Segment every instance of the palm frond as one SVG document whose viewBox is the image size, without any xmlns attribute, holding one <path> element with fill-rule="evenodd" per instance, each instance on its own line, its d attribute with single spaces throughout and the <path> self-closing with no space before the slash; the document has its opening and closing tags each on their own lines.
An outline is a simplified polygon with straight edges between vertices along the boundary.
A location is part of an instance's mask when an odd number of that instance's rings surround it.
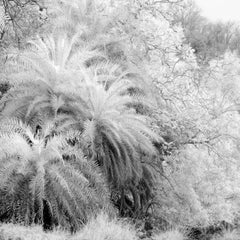
<svg viewBox="0 0 240 240">
<path fill-rule="evenodd" d="M 31 128 L 23 124 L 18 120 L 5 120 L 0 122 L 0 141 L 4 141 L 8 140 L 8 145 L 17 136 L 21 141 L 21 148 L 24 141 L 28 147 L 28 152 L 21 151 L 17 145 L 11 149 L 7 148 L 6 144 L 1 146 L 1 150 L 8 153 L 0 157 L 0 179 L 1 177 L 0 191 L 1 195 L 0 200 L 0 217 L 6 221 L 14 221 L 29 224 L 29 221 L 44 225 L 45 218 L 44 213 L 48 209 L 49 218 L 53 220 L 52 225 L 60 225 L 73 229 L 78 229 L 82 223 L 86 221 L 92 214 L 109 205 L 107 188 L 101 175 L 92 164 L 84 159 L 83 155 L 79 154 L 74 157 L 70 156 L 68 159 L 64 159 L 63 155 L 69 154 L 65 152 L 64 147 L 67 146 L 65 138 L 59 135 L 50 139 L 46 142 L 44 139 L 49 133 L 49 129 L 44 130 L 48 132 L 41 134 L 42 138 L 36 137 L 31 133 Z M 18 148 L 17 155 L 13 148 Z M 31 139 L 31 144 L 28 143 L 27 139 Z"/>
<path fill-rule="evenodd" d="M 124 94 L 131 84 L 129 81 L 116 81 L 106 90 L 103 85 L 97 83 L 87 84 L 86 89 L 87 87 L 86 101 L 89 106 L 90 118 L 85 123 L 82 137 L 89 149 L 90 148 L 95 159 L 105 170 L 105 174 L 110 178 L 112 183 L 119 185 L 124 185 L 129 180 L 133 178 L 141 178 L 141 166 L 139 153 L 137 149 L 140 149 L 144 152 L 154 154 L 155 150 L 152 141 L 158 139 L 158 138 L 150 129 L 147 125 L 147 118 L 141 115 L 137 115 L 134 110 L 129 109 L 127 105 L 132 102 L 132 98 L 128 95 Z"/>
</svg>

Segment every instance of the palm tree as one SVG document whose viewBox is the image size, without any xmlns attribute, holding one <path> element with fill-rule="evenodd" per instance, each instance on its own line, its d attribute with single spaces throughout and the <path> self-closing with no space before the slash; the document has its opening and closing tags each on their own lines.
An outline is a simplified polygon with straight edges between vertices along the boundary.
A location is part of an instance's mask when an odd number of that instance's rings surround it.
<svg viewBox="0 0 240 240">
<path fill-rule="evenodd" d="M 85 76 L 85 63 L 93 58 L 103 55 L 94 50 L 90 50 L 82 46 L 77 33 L 73 36 L 69 37 L 65 34 L 61 33 L 56 34 L 37 39 L 30 42 L 31 48 L 20 53 L 9 55 L 9 61 L 5 68 L 13 69 L 12 73 L 8 73 L 8 80 L 12 87 L 10 91 L 1 100 L 2 109 L 1 110 L 3 116 L 14 117 L 18 117 L 27 124 L 34 122 L 40 125 L 39 121 L 43 122 L 47 119 L 52 118 L 56 118 L 59 112 L 70 112 L 75 119 L 81 115 L 84 116 L 84 102 L 82 101 L 80 92 L 82 88 L 83 80 Z M 80 104 L 77 108 L 76 104 Z"/>
<path fill-rule="evenodd" d="M 5 120 L 0 123 L 0 139 L 1 145 L 0 168 L 0 217 L 1 221 L 9 222 L 10 221 L 27 224 L 35 223 L 42 224 L 45 228 L 59 225 L 67 229 L 75 230 L 91 216 L 96 213 L 101 209 L 108 208 L 108 191 L 104 179 L 92 162 L 87 161 L 79 149 L 75 155 L 66 155 L 66 150 L 69 146 L 62 136 L 56 136 L 52 138 L 48 138 L 50 130 L 47 130 L 39 136 L 34 136 L 30 127 L 23 124 L 17 120 Z"/>
<path fill-rule="evenodd" d="M 127 71 L 122 72 L 122 68 L 118 65 L 107 62 L 100 62 L 94 66 L 92 66 L 87 69 L 85 65 L 93 58 L 99 57 L 101 54 L 95 50 L 87 50 L 82 47 L 76 33 L 76 35 L 69 37 L 65 34 L 59 33 L 32 41 L 30 50 L 26 50 L 20 54 L 9 56 L 9 68 L 15 69 L 14 74 L 9 74 L 8 79 L 13 86 L 6 96 L 1 100 L 2 110 L 2 115 L 10 117 L 18 117 L 27 124 L 32 124 L 39 125 L 50 118 L 56 118 L 56 113 L 61 112 L 64 104 L 65 108 L 65 113 L 67 108 L 71 111 L 76 121 L 76 116 L 84 116 L 86 104 L 82 99 L 84 94 L 86 81 L 92 81 L 88 78 L 93 78 L 99 83 L 104 84 L 106 89 L 113 82 L 126 77 L 130 73 Z"/>
<path fill-rule="evenodd" d="M 82 150 L 91 162 L 96 162 L 101 168 L 109 183 L 120 191 L 122 200 L 126 192 L 130 190 L 137 210 L 139 206 L 139 187 L 146 175 L 142 162 L 143 156 L 155 156 L 155 150 L 152 141 L 162 141 L 151 130 L 149 126 L 149 120 L 146 116 L 138 114 L 135 109 L 147 104 L 140 100 L 136 101 L 135 95 L 139 98 L 140 86 L 135 84 L 140 78 L 128 71 L 127 64 L 118 65 L 112 62 L 114 58 L 108 48 L 118 42 L 112 43 L 111 36 L 105 43 L 102 38 L 110 24 L 105 22 L 98 28 L 98 14 L 95 18 L 96 7 L 87 0 L 80 8 L 76 1 L 71 2 L 63 1 L 59 10 L 63 9 L 62 20 L 50 35 L 32 41 L 30 50 L 26 50 L 18 56 L 13 55 L 9 64 L 15 68 L 14 74 L 8 76 L 13 87 L 1 101 L 2 109 L 1 113 L 2 117 L 16 117 L 32 128 L 35 134 L 40 127 L 44 133 L 49 123 L 54 126 L 50 137 L 64 134 L 68 131 L 79 132 L 78 136 L 74 138 L 73 146 L 74 154 L 73 159 L 77 162 L 76 158 L 77 152 Z M 80 143 L 80 149 L 74 149 Z M 97 20 L 89 21 L 93 18 Z"/>
<path fill-rule="evenodd" d="M 9 68 L 17 68 L 16 73 L 10 74 L 9 81 L 13 84 L 19 83 L 21 81 L 42 81 L 47 84 L 52 88 L 59 89 L 62 84 L 65 86 L 69 78 L 72 80 L 68 83 L 71 89 L 75 89 L 82 77 L 81 71 L 85 64 L 95 58 L 104 58 L 104 55 L 97 50 L 92 49 L 86 44 L 79 39 L 79 33 L 69 36 L 64 33 L 54 33 L 41 37 L 37 37 L 35 40 L 29 41 L 29 49 L 19 53 L 13 53 L 8 55 Z"/>
<path fill-rule="evenodd" d="M 54 30 L 66 32 L 71 33 L 81 32 L 86 38 L 88 34 L 86 33 L 96 33 L 99 26 L 102 21 L 102 17 L 97 9 L 97 5 L 96 1 L 92 0 L 74 0 L 70 2 L 66 0 L 58 1 L 60 0 L 55 0 L 48 3 L 50 11 L 49 13 L 51 16 L 51 26 Z M 99 29 L 99 32 L 102 32 L 101 29 Z M 91 29 L 95 27 L 95 30 Z"/>
<path fill-rule="evenodd" d="M 29 55 L 30 62 L 34 63 L 32 68 L 35 72 L 36 76 L 43 76 L 37 81 L 25 81 L 24 84 L 18 85 L 10 90 L 1 101 L 3 106 L 2 115 L 10 117 L 17 117 L 36 129 L 40 125 L 43 129 L 45 124 L 51 121 L 55 126 L 55 131 L 61 131 L 56 129 L 63 129 L 67 130 L 72 129 L 82 132 L 81 136 L 78 140 L 82 145 L 87 156 L 98 163 L 110 183 L 117 189 L 126 188 L 130 190 L 134 196 L 135 202 L 139 202 L 139 197 L 136 193 L 137 187 L 143 177 L 141 158 L 142 154 L 146 154 L 155 155 L 155 149 L 152 142 L 158 138 L 150 129 L 147 125 L 148 120 L 144 115 L 137 114 L 133 106 L 140 103 L 144 105 L 141 101 L 135 101 L 134 94 L 129 95 L 129 90 L 135 88 L 135 82 L 128 78 L 130 73 L 121 71 L 116 65 L 102 63 L 87 69 L 83 67 L 75 68 L 76 79 L 71 76 L 72 67 L 67 68 L 67 61 L 56 72 L 56 67 L 52 68 L 52 63 L 63 62 L 52 57 L 53 53 L 42 55 L 45 57 L 31 59 L 32 54 Z M 65 91 L 66 83 L 74 83 L 76 87 L 77 91 L 73 91 L 69 97 L 70 91 Z M 67 79 L 63 82 L 58 80 L 63 80 L 59 74 L 60 70 L 66 72 Z M 46 59 L 44 67 L 35 69 L 34 66 L 41 66 L 42 59 Z M 47 70 L 45 75 L 45 68 L 54 70 L 52 74 Z M 47 76 L 55 76 L 48 79 Z"/>
<path fill-rule="evenodd" d="M 79 39 L 84 43 L 90 47 L 99 51 L 106 56 L 108 60 L 120 63 L 126 62 L 124 46 L 122 43 L 123 39 L 118 37 L 114 32 L 113 27 L 117 25 L 116 20 L 117 20 L 116 15 L 118 15 L 111 1 L 80 0 L 66 1 L 68 0 L 55 0 L 48 3 L 50 4 L 49 9 L 53 10 L 49 14 L 51 15 L 51 19 L 50 23 L 47 27 L 52 29 L 52 32 L 62 32 L 66 33 L 71 36 L 77 33 L 79 34 Z"/>
<path fill-rule="evenodd" d="M 8 78 L 12 87 L 8 93 L 1 100 L 1 116 L 17 117 L 27 124 L 38 126 L 49 120 L 59 121 L 59 117 L 63 121 L 72 118 L 80 122 L 84 115 L 85 104 L 78 93 L 82 87 L 82 80 L 83 76 L 82 71 L 84 61 L 95 55 L 94 51 L 87 53 L 83 48 L 75 47 L 78 41 L 75 35 L 70 38 L 63 34 L 58 34 L 55 36 L 52 35 L 43 39 L 39 38 L 35 41 L 31 41 L 31 48 L 20 54 L 9 56 L 9 68 L 14 69 L 13 74 L 9 74 Z"/>
<path fill-rule="evenodd" d="M 84 130 L 81 136 L 83 143 L 83 147 L 89 158 L 97 162 L 107 177 L 113 188 L 130 191 L 133 196 L 136 209 L 139 208 L 138 204 L 140 200 L 136 191 L 141 181 L 146 175 L 146 171 L 141 160 L 143 155 L 148 155 L 149 157 L 156 155 L 155 148 L 152 141 L 162 141 L 157 135 L 153 133 L 148 125 L 148 117 L 137 114 L 134 108 L 129 108 L 129 104 L 133 103 L 134 99 L 130 96 L 126 94 L 127 90 L 132 86 L 132 81 L 120 80 L 113 83 L 106 89 L 104 85 L 92 81 L 86 83 L 84 100 L 88 105 L 89 112 L 88 114 L 89 118 L 84 123 Z M 123 191 L 122 197 L 125 195 Z"/>
<path fill-rule="evenodd" d="M 0 104 L 2 109 L 1 110 L 1 118 L 9 117 L 10 118 L 17 118 L 21 120 L 28 125 L 31 125 L 32 128 L 36 130 L 36 128 L 45 128 L 45 125 L 50 123 L 56 127 L 54 129 L 55 133 L 69 130 L 74 128 L 78 130 L 83 129 L 83 122 L 86 117 L 86 110 L 85 110 L 87 106 L 83 100 L 77 95 L 72 93 L 67 95 L 63 93 L 59 92 L 55 92 L 47 85 L 42 82 L 26 82 L 26 83 L 12 87 L 4 96 L 1 100 Z"/>
</svg>

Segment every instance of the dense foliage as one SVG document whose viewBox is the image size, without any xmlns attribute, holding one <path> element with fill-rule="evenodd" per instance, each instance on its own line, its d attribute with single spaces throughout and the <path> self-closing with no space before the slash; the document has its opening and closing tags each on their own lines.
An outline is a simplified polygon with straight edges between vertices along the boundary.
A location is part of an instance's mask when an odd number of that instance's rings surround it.
<svg viewBox="0 0 240 240">
<path fill-rule="evenodd" d="M 124 217 L 156 219 L 156 224 L 167 226 L 179 224 L 183 226 L 217 226 L 224 221 L 234 227 L 240 220 L 239 158 L 240 117 L 239 86 L 239 49 L 231 34 L 239 32 L 236 27 L 229 30 L 228 25 L 207 23 L 193 5 L 185 1 L 135 1 L 67 0 L 14 2 L 9 0 L 0 2 L 0 49 L 1 54 L 0 71 L 1 90 L 0 111 L 0 221 L 5 222 L 21 223 L 26 225 L 41 224 L 47 230 L 56 225 L 74 232 L 83 224 L 102 210 L 112 216 L 117 213 Z M 192 35 L 206 39 L 193 39 Z"/>
</svg>

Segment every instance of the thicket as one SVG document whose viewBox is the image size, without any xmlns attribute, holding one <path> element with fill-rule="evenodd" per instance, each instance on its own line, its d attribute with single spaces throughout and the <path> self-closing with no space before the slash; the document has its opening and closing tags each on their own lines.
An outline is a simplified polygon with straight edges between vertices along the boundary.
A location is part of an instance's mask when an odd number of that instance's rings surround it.
<svg viewBox="0 0 240 240">
<path fill-rule="evenodd" d="M 238 54 L 228 47 L 216 55 L 211 54 L 202 62 L 203 49 L 199 52 L 189 37 L 190 29 L 180 17 L 189 11 L 184 1 L 110 0 L 94 0 L 14 1 L 0 1 L 0 49 L 1 53 L 0 72 L 1 89 L 0 116 L 0 221 L 27 225 L 40 224 L 47 230 L 57 226 L 72 232 L 79 230 L 90 219 L 103 211 L 111 217 L 117 215 L 154 222 L 160 229 L 172 226 L 196 227 L 219 226 L 226 221 L 231 226 L 237 226 L 239 221 L 239 155 L 240 118 L 239 85 L 238 80 L 240 71 Z"/>
</svg>

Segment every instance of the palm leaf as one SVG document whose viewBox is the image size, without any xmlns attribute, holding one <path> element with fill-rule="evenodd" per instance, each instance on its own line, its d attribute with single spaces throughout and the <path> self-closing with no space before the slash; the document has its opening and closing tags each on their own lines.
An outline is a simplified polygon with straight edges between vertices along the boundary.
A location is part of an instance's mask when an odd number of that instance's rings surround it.
<svg viewBox="0 0 240 240">
<path fill-rule="evenodd" d="M 0 140 L 8 140 L 8 145 L 17 135 L 28 147 L 28 152 L 22 151 L 16 146 L 19 150 L 16 155 L 14 148 L 10 149 L 3 145 L 1 150 L 5 151 L 6 155 L 0 157 L 0 175 L 1 179 L 0 190 L 1 195 L 0 200 L 0 218 L 6 221 L 13 221 L 27 224 L 35 222 L 36 223 L 46 225 L 44 213 L 48 212 L 50 220 L 52 218 L 52 225 L 58 225 L 72 229 L 78 229 L 82 223 L 86 221 L 92 214 L 97 213 L 100 209 L 109 205 L 108 198 L 109 194 L 101 175 L 91 163 L 85 160 L 81 154 L 77 154 L 75 157 L 71 156 L 66 160 L 61 156 L 66 155 L 64 149 L 67 144 L 65 138 L 59 135 L 50 139 L 46 143 L 45 138 L 52 131 L 48 128 L 42 130 L 47 132 L 41 134 L 40 138 L 35 138 L 31 132 L 31 128 L 23 124 L 18 120 L 6 120 L 0 122 Z M 31 139 L 31 144 L 26 140 Z"/>
</svg>

